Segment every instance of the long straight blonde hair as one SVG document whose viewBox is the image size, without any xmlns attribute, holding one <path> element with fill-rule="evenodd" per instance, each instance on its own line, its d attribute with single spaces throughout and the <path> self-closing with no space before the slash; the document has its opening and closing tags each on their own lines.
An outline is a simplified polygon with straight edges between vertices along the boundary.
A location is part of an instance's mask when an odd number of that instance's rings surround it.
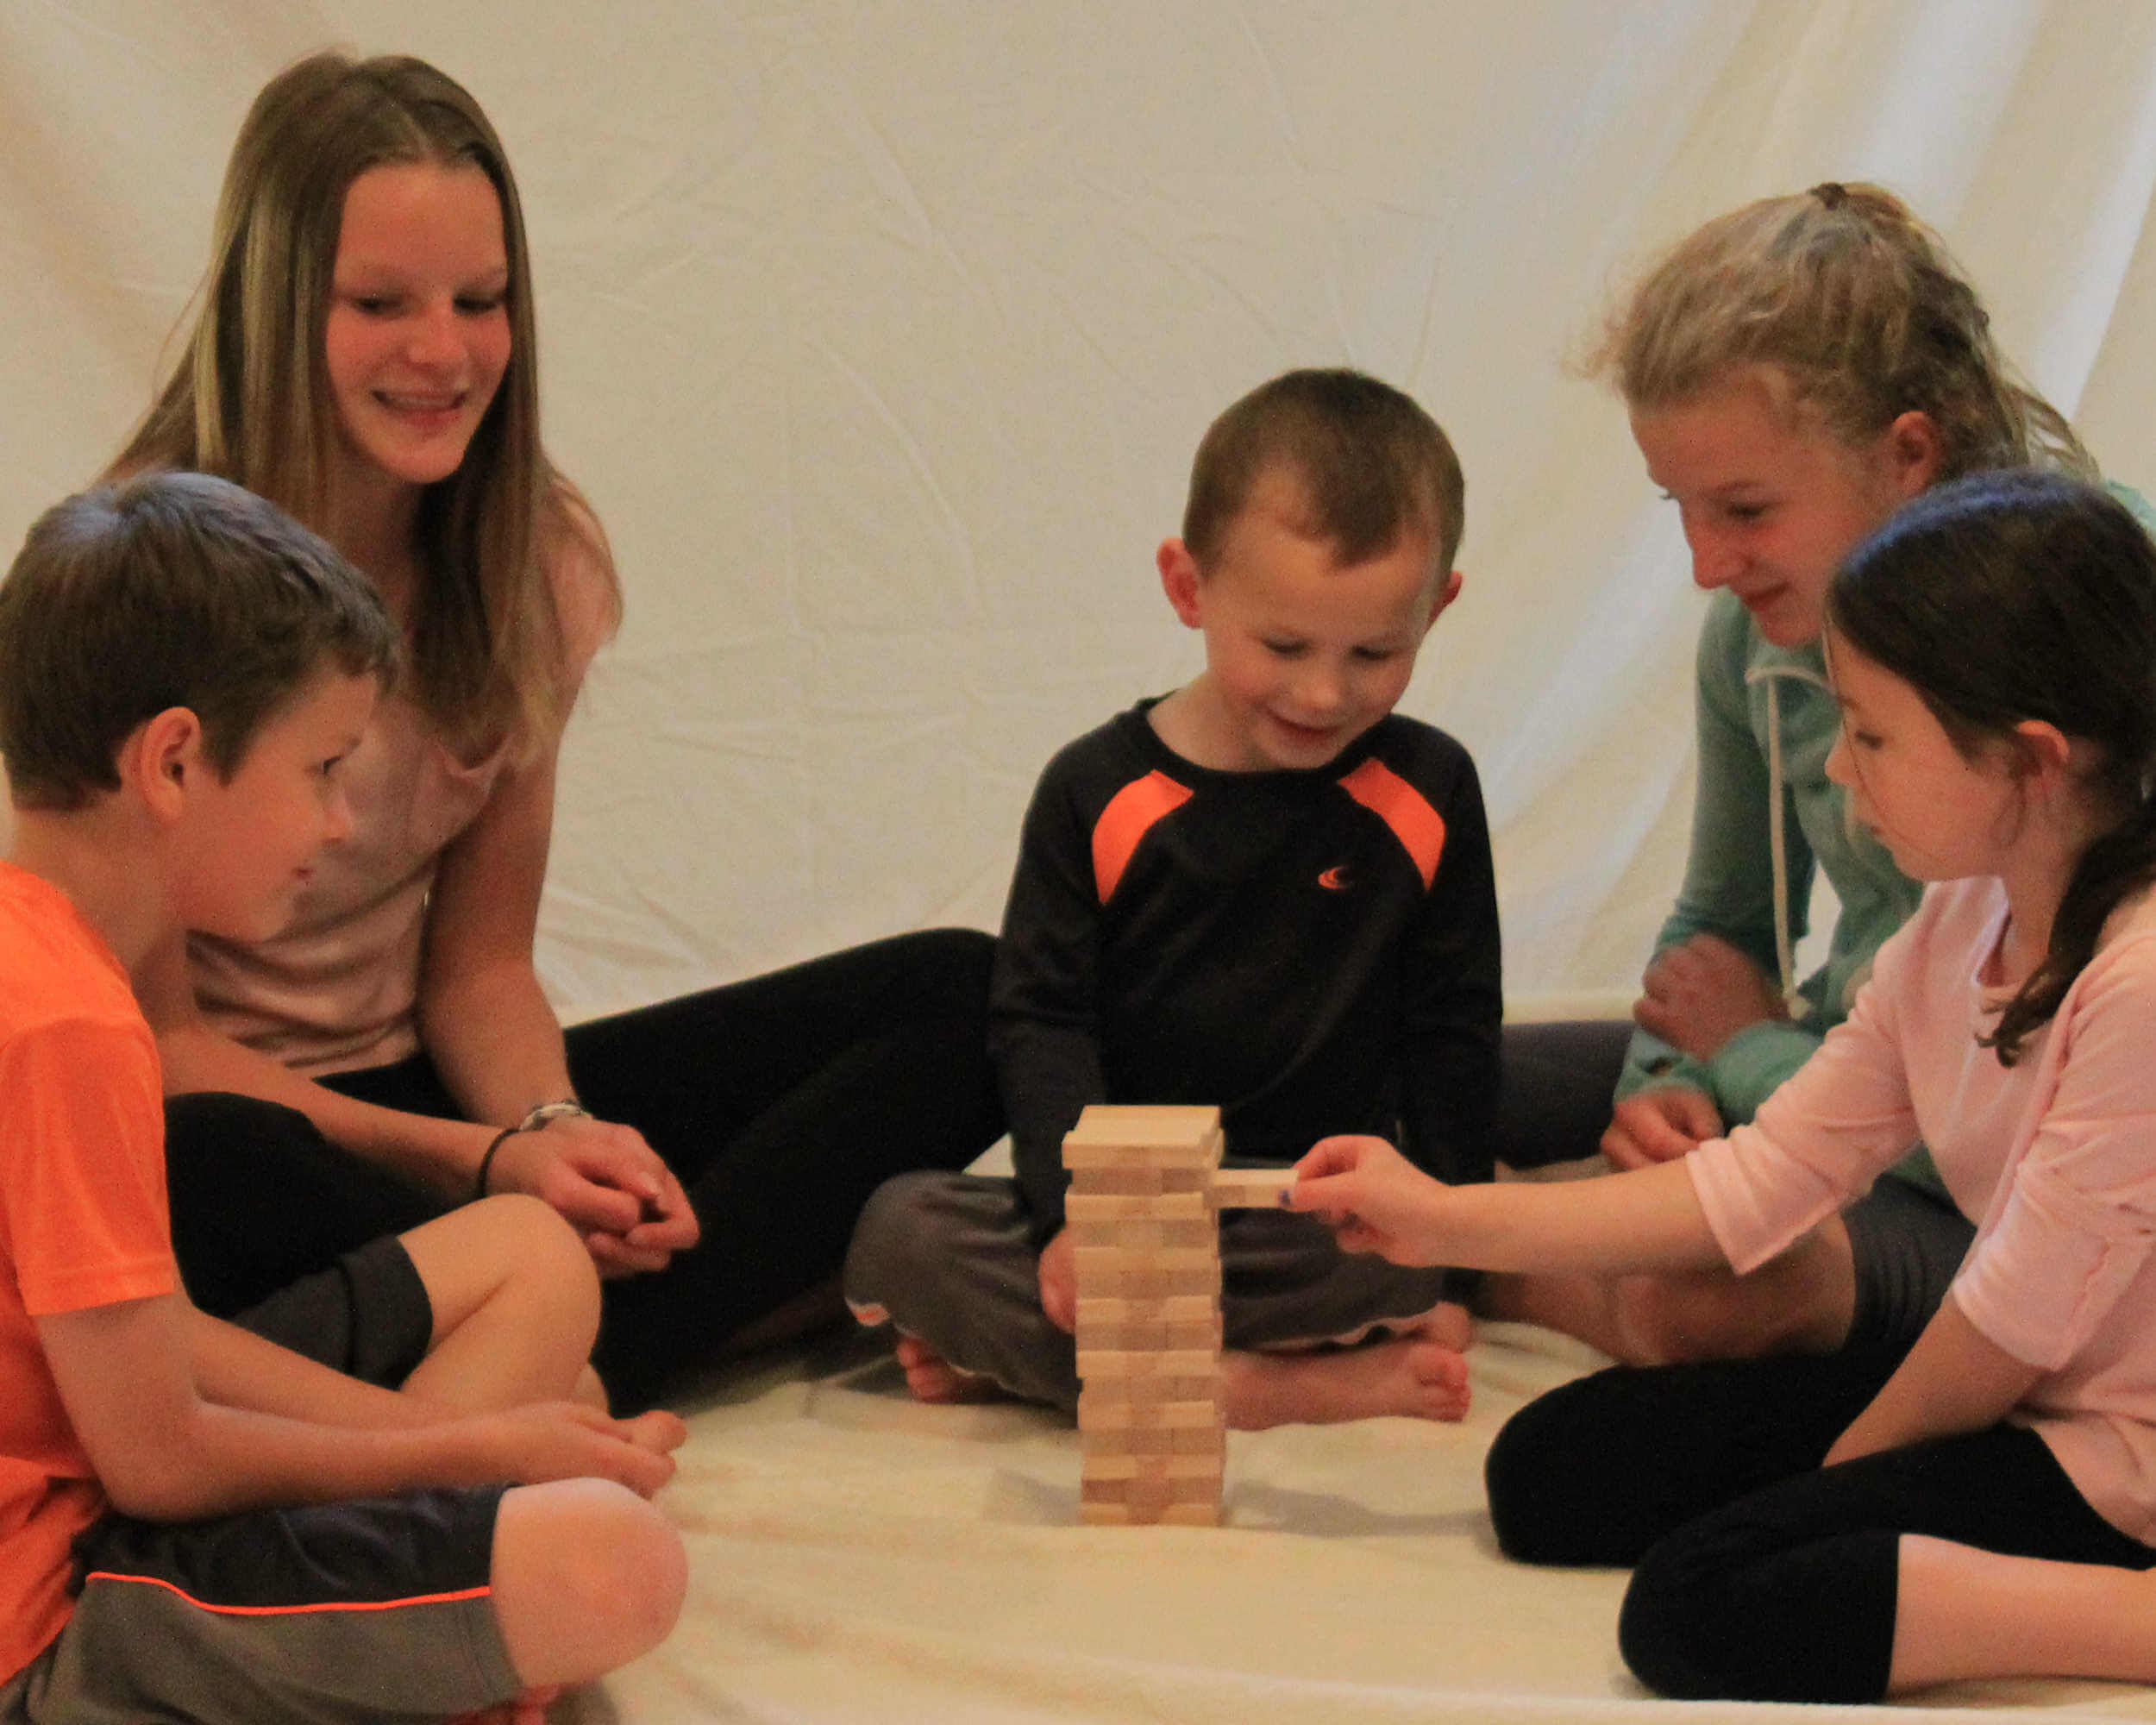
<svg viewBox="0 0 2156 1725">
<path fill-rule="evenodd" d="M 606 582 L 610 624 L 619 620 L 619 589 L 597 519 L 545 456 L 540 442 L 531 274 L 520 202 L 501 141 L 473 97 L 455 81 L 422 60 L 400 55 L 364 60 L 330 51 L 301 60 L 264 86 L 241 126 L 225 176 L 195 323 L 171 377 L 113 466 L 116 473 L 161 467 L 207 470 L 247 486 L 320 531 L 335 518 L 338 478 L 336 409 L 327 376 L 324 337 L 346 193 L 360 173 L 388 163 L 476 167 L 489 178 L 500 203 L 509 273 L 510 363 L 458 470 L 423 495 L 417 528 L 423 578 L 411 602 L 404 688 L 445 734 L 471 743 L 519 737 L 527 746 L 560 720 L 567 699 L 562 630 L 548 578 L 547 556 L 566 540 L 582 543 Z"/>
</svg>

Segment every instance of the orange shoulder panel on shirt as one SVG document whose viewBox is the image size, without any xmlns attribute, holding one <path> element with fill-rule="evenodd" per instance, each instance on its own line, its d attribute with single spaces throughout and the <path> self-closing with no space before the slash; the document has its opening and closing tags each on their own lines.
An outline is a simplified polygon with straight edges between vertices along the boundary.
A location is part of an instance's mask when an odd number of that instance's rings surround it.
<svg viewBox="0 0 2156 1725">
<path fill-rule="evenodd" d="M 1124 787 L 1110 800 L 1096 823 L 1092 837 L 1092 853 L 1099 900 L 1105 905 L 1112 894 L 1124 871 L 1145 833 L 1159 820 L 1188 800 L 1194 793 L 1156 769 Z"/>
<path fill-rule="evenodd" d="M 1426 891 L 1432 883 L 1444 847 L 1446 829 L 1442 817 L 1413 786 L 1373 756 L 1338 781 L 1350 795 L 1383 820 L 1413 859 Z"/>
</svg>

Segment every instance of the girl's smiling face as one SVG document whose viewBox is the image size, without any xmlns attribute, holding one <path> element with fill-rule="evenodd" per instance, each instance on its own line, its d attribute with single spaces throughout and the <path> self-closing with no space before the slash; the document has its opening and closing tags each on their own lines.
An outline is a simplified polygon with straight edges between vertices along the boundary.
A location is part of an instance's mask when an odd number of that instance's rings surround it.
<svg viewBox="0 0 2156 1725">
<path fill-rule="evenodd" d="M 454 474 L 504 376 L 510 358 L 509 271 L 500 201 L 492 183 L 479 167 L 403 162 L 373 167 L 356 177 L 346 193 L 325 331 L 325 361 L 347 460 L 408 485 L 429 485 Z"/>
<path fill-rule="evenodd" d="M 1675 403 L 1633 408 L 1630 423 L 1651 479 L 1679 507 L 1697 586 L 1707 590 L 1727 586 L 1752 614 L 1764 637 L 1779 647 L 1805 646 L 1821 637 L 1827 586 L 1845 554 L 1938 475 L 1937 430 L 1923 413 L 1905 413 L 1875 439 L 1852 447 L 1833 435 L 1809 405 L 1792 400 L 1788 384 L 1773 367 L 1751 365 L 1702 394 Z"/>
</svg>

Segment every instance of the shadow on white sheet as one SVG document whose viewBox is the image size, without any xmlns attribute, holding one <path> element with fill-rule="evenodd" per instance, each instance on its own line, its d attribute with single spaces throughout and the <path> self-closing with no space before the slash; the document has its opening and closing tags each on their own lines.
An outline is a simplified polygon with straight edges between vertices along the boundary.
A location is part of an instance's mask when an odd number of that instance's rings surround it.
<svg viewBox="0 0 2156 1725">
<path fill-rule="evenodd" d="M 1396 1420 L 1232 1435 L 1224 1527 L 1220 1530 L 1079 1527 L 1075 1433 L 1048 1412 L 1007 1405 L 932 1408 L 912 1403 L 878 1338 L 847 1338 L 736 1370 L 698 1402 L 679 1477 L 661 1501 L 683 1529 L 692 1563 L 689 1601 L 675 1635 L 660 1652 L 555 1709 L 556 1725 L 828 1725 L 875 1721 L 1323 1725 L 1408 1725 L 1408 1722 L 1750 1720 L 1790 1715 L 1781 1708 L 1670 1703 L 1647 1694 L 1624 1672 L 1613 1639 L 1623 1573 L 1531 1570 L 1497 1555 L 1482 1506 L 1480 1463 L 1489 1437 L 1521 1402 L 1597 1362 L 1591 1352 L 1538 1329 L 1487 1326 L 1474 1353 L 1475 1411 L 1460 1427 Z M 1925 1718 L 2113 1717 L 2156 1721 L 2156 1690 L 2051 1682 L 1964 1687 L 1926 1698 Z M 1901 1709 L 1803 1709 L 1805 1724 L 1908 1716 Z"/>
</svg>

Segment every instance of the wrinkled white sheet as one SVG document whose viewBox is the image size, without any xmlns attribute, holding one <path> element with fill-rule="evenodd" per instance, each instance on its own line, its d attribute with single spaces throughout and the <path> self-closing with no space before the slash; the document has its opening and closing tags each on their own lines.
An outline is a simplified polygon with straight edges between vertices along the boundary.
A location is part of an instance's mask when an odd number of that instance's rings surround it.
<svg viewBox="0 0 2156 1725">
<path fill-rule="evenodd" d="M 1614 1640 L 1622 1572 L 1532 1570 L 1496 1555 L 1483 1506 L 1480 1463 L 1491 1434 L 1521 1402 L 1599 1359 L 1589 1349 L 1526 1326 L 1488 1326 L 1472 1355 L 1475 1410 L 1459 1427 L 1397 1420 L 1231 1435 L 1224 1528 L 1085 1528 L 1076 1524 L 1079 1458 L 1075 1433 L 1052 1414 L 1010 1405 L 937 1408 L 912 1403 L 880 1344 L 852 1338 L 758 1364 L 725 1378 L 694 1414 L 680 1476 L 661 1500 L 686 1533 L 693 1571 L 686 1614 L 664 1648 L 556 1710 L 557 1725 L 851 1725 L 871 1721 L 1084 1725 L 1465 1725 L 1465 1722 L 1610 1722 L 1610 1725 L 1802 1719 L 1808 1725 L 1909 1717 L 1909 1709 L 1676 1704 L 1649 1696 L 1623 1672 Z M 2156 1689 L 2046 1682 L 1958 1686 L 1922 1698 L 1926 1717 L 2156 1719 Z"/>
<path fill-rule="evenodd" d="M 1699 612 L 1674 518 L 1646 485 L 1615 403 L 1562 370 L 1616 282 L 1650 252 L 1729 204 L 1832 177 L 1884 179 L 1946 231 L 1984 290 L 2004 344 L 2126 480 L 2156 480 L 2156 264 L 2143 236 L 2156 168 L 2156 9 L 2141 0 L 1109 0 L 1052 7 L 987 0 L 661 0 L 596 8 L 581 0 L 0 0 L 0 543 L 10 550 L 37 507 L 91 478 L 147 403 L 162 345 L 204 267 L 217 179 L 247 102 L 285 60 L 327 42 L 423 53 L 467 81 L 497 121 L 521 178 L 536 267 L 547 439 L 613 533 L 630 621 L 595 674 L 565 759 L 540 957 L 547 983 L 570 1012 L 640 1002 L 908 925 L 997 919 L 1026 793 L 1055 747 L 1197 663 L 1151 573 L 1202 427 L 1233 396 L 1287 365 L 1352 361 L 1411 388 L 1454 434 L 1470 476 L 1465 596 L 1442 623 L 1406 706 L 1456 731 L 1480 760 L 1493 818 L 1513 996 L 1628 996 L 1677 881 L 1689 810 L 1689 660 Z"/>
</svg>

